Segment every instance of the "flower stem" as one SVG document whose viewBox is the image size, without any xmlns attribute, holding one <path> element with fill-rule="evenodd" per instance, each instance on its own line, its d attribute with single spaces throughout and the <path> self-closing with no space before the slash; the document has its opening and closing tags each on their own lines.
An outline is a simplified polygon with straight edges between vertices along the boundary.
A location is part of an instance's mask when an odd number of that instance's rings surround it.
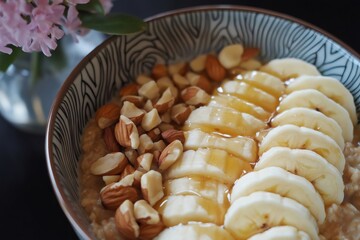
<svg viewBox="0 0 360 240">
<path fill-rule="evenodd" d="M 34 85 L 40 76 L 40 53 L 38 52 L 35 52 L 31 53 L 31 62 L 30 71 L 31 69 L 30 77 L 30 81 L 31 85 Z"/>
</svg>

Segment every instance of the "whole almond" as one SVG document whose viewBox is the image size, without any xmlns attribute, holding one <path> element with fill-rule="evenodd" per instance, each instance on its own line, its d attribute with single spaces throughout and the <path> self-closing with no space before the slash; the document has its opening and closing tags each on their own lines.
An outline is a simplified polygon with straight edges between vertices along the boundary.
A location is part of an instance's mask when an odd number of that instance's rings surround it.
<svg viewBox="0 0 360 240">
<path fill-rule="evenodd" d="M 118 152 L 121 150 L 120 146 L 115 137 L 114 129 L 116 129 L 112 126 L 105 128 L 103 133 L 103 137 L 106 147 L 109 152 Z"/>
<path fill-rule="evenodd" d="M 216 57 L 212 55 L 208 55 L 206 59 L 205 66 L 206 71 L 211 80 L 216 81 L 214 82 L 219 82 L 223 81 L 226 76 L 226 69 L 221 65 L 219 61 Z"/>
<path fill-rule="evenodd" d="M 120 186 L 115 184 L 117 183 L 113 183 L 106 186 L 101 190 L 100 194 L 100 198 L 103 205 L 106 209 L 115 210 L 125 201 L 128 200 L 134 203 L 135 202 L 139 199 L 139 196 L 137 191 L 135 187 L 129 186 Z"/>
<path fill-rule="evenodd" d="M 98 125 L 101 129 L 103 129 L 110 126 L 118 121 L 120 114 L 120 108 L 117 104 L 113 103 L 109 103 L 104 105 L 98 109 L 95 115 L 95 119 Z"/>
</svg>

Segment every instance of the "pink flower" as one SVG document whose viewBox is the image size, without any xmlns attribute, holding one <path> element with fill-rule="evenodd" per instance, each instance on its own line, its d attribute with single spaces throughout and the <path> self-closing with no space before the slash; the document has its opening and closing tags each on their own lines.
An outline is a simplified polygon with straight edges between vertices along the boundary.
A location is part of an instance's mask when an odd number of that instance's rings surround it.
<svg viewBox="0 0 360 240">
<path fill-rule="evenodd" d="M 110 11 L 113 6 L 112 0 L 100 0 L 100 2 L 102 5 L 106 14 L 110 12 Z"/>
<path fill-rule="evenodd" d="M 66 29 L 67 33 L 71 35 L 75 41 L 77 41 L 77 37 L 75 36 L 79 33 L 79 29 L 81 25 L 81 21 L 78 16 L 79 13 L 75 7 L 76 6 L 70 5 L 69 6 L 69 7 L 66 18 L 63 18 L 63 22 L 62 26 Z"/>
<path fill-rule="evenodd" d="M 28 33 L 26 20 L 21 15 L 26 15 L 30 12 L 31 6 L 25 1 L 19 1 L 21 2 L 13 1 L 8 1 L 6 2 L 0 1 L 0 22 L 2 23 L 0 26 L 0 51 L 10 54 L 13 51 L 7 45 L 21 46 Z"/>
</svg>

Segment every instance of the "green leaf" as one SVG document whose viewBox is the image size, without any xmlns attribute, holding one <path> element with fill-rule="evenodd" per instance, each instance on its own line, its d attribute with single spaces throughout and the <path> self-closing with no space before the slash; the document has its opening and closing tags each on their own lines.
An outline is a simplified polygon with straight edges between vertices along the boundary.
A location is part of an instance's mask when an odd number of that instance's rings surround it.
<svg viewBox="0 0 360 240">
<path fill-rule="evenodd" d="M 99 0 L 92 0 L 85 4 L 79 4 L 76 6 L 77 10 L 91 13 L 95 13 L 101 15 L 105 15 L 105 12 L 103 7 Z"/>
<path fill-rule="evenodd" d="M 14 47 L 10 47 L 13 49 L 13 52 L 9 55 L 5 53 L 0 52 L 0 71 L 5 72 L 9 66 L 13 63 L 18 56 L 22 53 L 21 48 Z"/>
<path fill-rule="evenodd" d="M 134 16 L 127 15 L 123 14 L 109 14 L 104 16 L 100 15 L 95 15 L 85 14 L 87 15 L 80 16 L 82 23 L 84 27 L 96 30 L 107 34 L 116 35 L 122 35 L 134 33 L 139 32 L 145 30 L 146 26 L 143 20 Z"/>
</svg>

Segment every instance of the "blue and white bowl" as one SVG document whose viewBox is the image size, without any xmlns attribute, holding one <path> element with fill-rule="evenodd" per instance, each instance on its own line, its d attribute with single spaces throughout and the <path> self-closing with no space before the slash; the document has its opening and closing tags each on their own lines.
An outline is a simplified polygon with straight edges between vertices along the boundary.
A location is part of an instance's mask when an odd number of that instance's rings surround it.
<svg viewBox="0 0 360 240">
<path fill-rule="evenodd" d="M 144 32 L 130 36 L 112 37 L 105 41 L 86 57 L 73 71 L 63 85 L 54 103 L 48 126 L 46 145 L 48 167 L 55 192 L 62 208 L 78 235 L 82 239 L 96 238 L 92 232 L 87 215 L 80 205 L 79 196 L 78 162 L 81 154 L 80 140 L 83 128 L 99 107 L 111 99 L 123 85 L 134 80 L 138 74 L 150 71 L 154 64 L 159 62 L 170 63 L 189 60 L 200 54 L 219 50 L 230 43 L 241 43 L 247 47 L 254 47 L 262 49 L 260 57 L 265 62 L 274 58 L 293 57 L 302 59 L 313 64 L 318 68 L 322 75 L 334 77 L 343 83 L 353 93 L 358 113 L 360 109 L 360 64 L 359 55 L 339 40 L 316 27 L 295 18 L 270 11 L 247 7 L 233 6 L 215 7 L 198 7 L 170 12 L 153 17 L 148 20 L 148 29 Z"/>
</svg>

